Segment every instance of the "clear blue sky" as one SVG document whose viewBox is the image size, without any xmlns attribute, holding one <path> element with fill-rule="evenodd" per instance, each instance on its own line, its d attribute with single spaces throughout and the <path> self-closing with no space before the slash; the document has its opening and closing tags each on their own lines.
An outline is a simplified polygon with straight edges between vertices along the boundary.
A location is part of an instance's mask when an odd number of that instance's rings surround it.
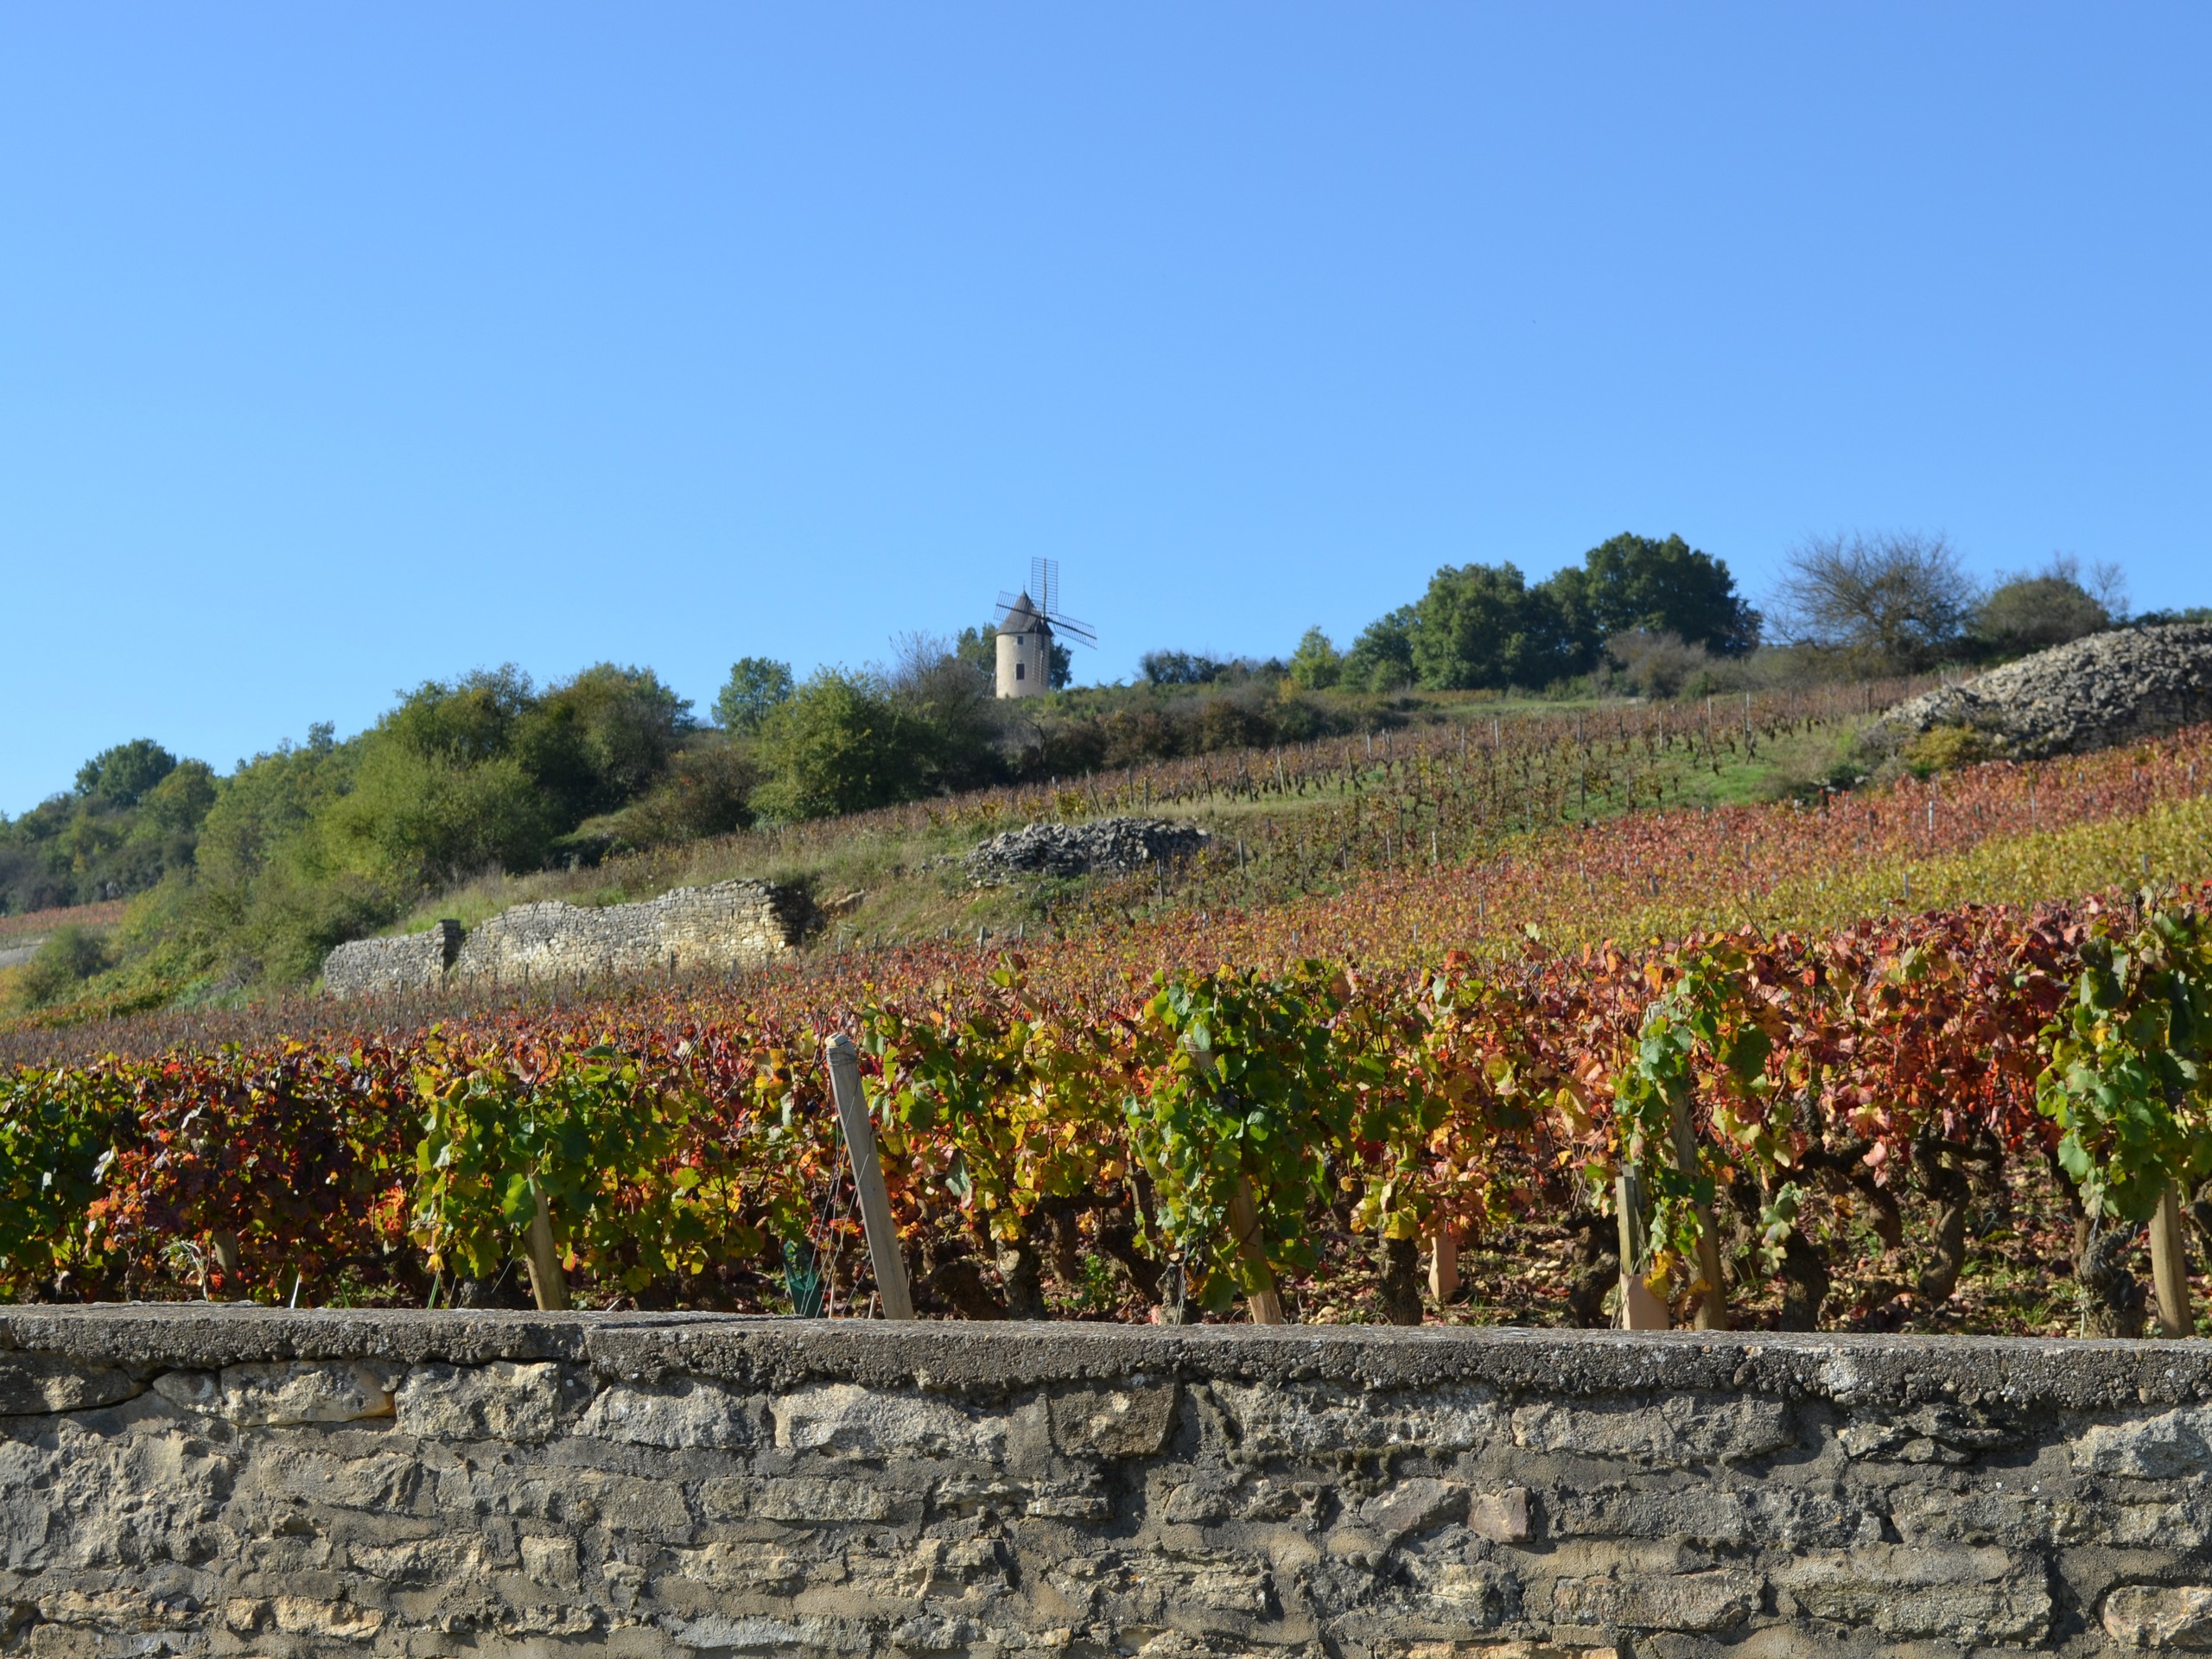
<svg viewBox="0 0 2212 1659">
<path fill-rule="evenodd" d="M 1344 640 L 1446 563 L 1511 559 L 1538 576 L 1620 530 L 1680 534 L 1727 560 L 1756 600 L 1794 541 L 1844 525 L 1944 529 L 1978 571 L 2037 563 L 2055 548 L 2124 563 L 2139 607 L 2212 601 L 2206 503 L 2212 371 L 2212 11 L 2202 6 L 1402 6 L 1344 5 L 13 6 L 0 19 L 1 809 L 31 805 L 101 746 L 143 734 L 222 766 L 321 720 L 359 730 L 405 684 L 513 659 L 543 681 L 602 658 L 653 665 L 703 709 L 741 653 L 815 664 L 884 658 L 893 633 L 973 625 L 1041 552 L 1063 560 L 1067 606 L 1103 636 L 1082 678 L 1126 677 L 1152 646 L 1281 652 L 1316 621 Z"/>
</svg>

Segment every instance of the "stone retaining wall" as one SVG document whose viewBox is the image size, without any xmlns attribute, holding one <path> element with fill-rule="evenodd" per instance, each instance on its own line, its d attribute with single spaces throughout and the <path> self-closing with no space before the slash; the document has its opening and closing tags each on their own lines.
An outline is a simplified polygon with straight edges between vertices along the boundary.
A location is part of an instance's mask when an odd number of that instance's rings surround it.
<svg viewBox="0 0 2212 1659">
<path fill-rule="evenodd" d="M 337 996 L 423 992 L 442 985 L 461 947 L 464 932 L 458 922 L 444 919 L 425 931 L 391 938 L 353 941 L 340 944 L 327 957 L 322 972 L 326 990 Z"/>
<path fill-rule="evenodd" d="M 128 1308 L 0 1313 L 0 1643 L 27 1653 L 448 1654 L 1084 1655 L 1538 1659 L 1541 1656 L 2088 1654 L 2212 1647 L 2212 1345 L 1503 1332 L 836 1324 L 651 1315 L 559 1316 Z"/>
<path fill-rule="evenodd" d="M 442 922 L 426 932 L 340 945 L 325 959 L 324 983 L 334 995 L 381 995 L 430 988 L 450 979 L 509 983 L 575 982 L 664 972 L 724 972 L 762 964 L 793 950 L 804 934 L 809 908 L 797 891 L 761 882 L 734 880 L 697 888 L 678 888 L 647 902 L 591 908 L 553 901 L 518 906 L 465 932 L 456 922 Z"/>
</svg>

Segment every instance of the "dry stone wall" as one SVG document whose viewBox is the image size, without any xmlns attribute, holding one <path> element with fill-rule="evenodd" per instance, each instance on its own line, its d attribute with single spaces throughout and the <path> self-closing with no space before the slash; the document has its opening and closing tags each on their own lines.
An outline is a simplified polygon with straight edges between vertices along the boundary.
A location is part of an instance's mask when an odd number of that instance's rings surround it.
<svg viewBox="0 0 2212 1659">
<path fill-rule="evenodd" d="M 1600 1659 L 1600 1656 L 2096 1654 L 2212 1648 L 2212 1349 L 2206 1344 L 1545 1332 L 893 1325 L 645 1315 L 547 1316 L 134 1307 L 0 1313 L 0 1642 L 27 1654 L 751 1655 L 1281 1656 L 1285 1659 Z"/>
<path fill-rule="evenodd" d="M 457 921 L 443 920 L 424 931 L 393 938 L 353 941 L 340 944 L 327 957 L 323 970 L 325 987 L 332 995 L 342 996 L 426 991 L 442 984 L 462 944 L 463 931 Z"/>
<path fill-rule="evenodd" d="M 469 931 L 448 920 L 424 932 L 340 945 L 325 959 L 324 983 L 334 995 L 385 995 L 429 989 L 451 980 L 511 983 L 571 982 L 667 972 L 723 972 L 769 962 L 797 947 L 810 917 L 804 896 L 795 890 L 755 881 L 733 880 L 703 887 L 676 889 L 648 902 L 592 908 L 549 901 L 517 906 Z"/>
<path fill-rule="evenodd" d="M 1896 741 L 1940 726 L 1968 726 L 1999 739 L 2006 755 L 2024 760 L 2092 750 L 2212 720 L 2212 624 L 2177 624 L 2104 632 L 2061 645 L 1902 703 L 1874 722 L 1874 736 Z"/>
</svg>

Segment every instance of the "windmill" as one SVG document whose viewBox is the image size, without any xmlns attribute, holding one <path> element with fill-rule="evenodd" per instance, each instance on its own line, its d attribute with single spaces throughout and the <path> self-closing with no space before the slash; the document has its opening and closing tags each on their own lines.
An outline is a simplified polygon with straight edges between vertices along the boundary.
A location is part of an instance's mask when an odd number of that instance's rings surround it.
<svg viewBox="0 0 2212 1659">
<path fill-rule="evenodd" d="M 995 692 L 1000 698 L 1041 696 L 1050 688 L 1052 647 L 1057 637 L 1063 634 L 1092 649 L 1097 645 L 1095 631 L 1088 625 L 1059 611 L 1060 586 L 1058 560 L 1033 557 L 1030 586 L 1019 594 L 1000 594 L 996 639 Z"/>
</svg>

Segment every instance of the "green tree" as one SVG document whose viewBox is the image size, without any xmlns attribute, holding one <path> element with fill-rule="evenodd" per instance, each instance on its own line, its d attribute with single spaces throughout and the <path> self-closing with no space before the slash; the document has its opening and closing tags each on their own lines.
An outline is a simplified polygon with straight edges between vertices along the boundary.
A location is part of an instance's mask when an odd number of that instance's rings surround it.
<svg viewBox="0 0 2212 1659">
<path fill-rule="evenodd" d="M 2116 569 L 2102 566 L 2091 575 L 2098 592 L 2084 583 L 2079 563 L 2069 556 L 2056 555 L 2041 572 L 2016 574 L 2001 581 L 1980 602 L 1974 613 L 1972 631 L 1976 639 L 1993 653 L 2015 654 L 2042 650 L 2113 627 L 2120 586 Z"/>
<path fill-rule="evenodd" d="M 131 807 L 178 765 L 176 757 L 151 739 L 141 738 L 106 749 L 81 766 L 76 776 L 76 792 L 102 807 L 114 810 Z"/>
<path fill-rule="evenodd" d="M 212 768 L 201 760 L 186 760 L 180 762 L 141 798 L 142 817 L 146 831 L 163 836 L 194 836 L 218 796 L 218 783 Z"/>
<path fill-rule="evenodd" d="M 688 700 L 681 699 L 651 671 L 601 663 L 550 689 L 528 704 L 516 723 L 512 745 L 524 768 L 550 802 L 563 830 L 589 816 L 613 810 L 646 791 L 663 774 L 694 725 Z"/>
<path fill-rule="evenodd" d="M 575 802 L 561 795 L 583 785 L 576 776 L 556 777 L 556 789 L 517 750 L 517 739 L 539 706 L 527 676 L 510 664 L 448 683 L 426 682 L 362 738 L 352 791 L 328 808 L 329 824 L 348 867 L 387 875 L 410 888 L 441 886 L 492 867 L 512 870 L 535 867 L 555 836 L 572 823 Z M 543 738 L 527 758 L 544 768 L 569 757 L 561 742 Z"/>
<path fill-rule="evenodd" d="M 1336 685 L 1344 674 L 1344 658 L 1325 632 L 1318 626 L 1306 630 L 1287 664 L 1288 677 L 1302 690 L 1322 690 Z"/>
<path fill-rule="evenodd" d="M 1661 540 L 1624 532 L 1587 551 L 1581 572 L 1563 571 L 1554 579 L 1572 607 L 1583 613 L 1595 645 L 1628 632 L 1668 633 L 1720 655 L 1739 655 L 1757 645 L 1761 617 L 1738 595 L 1726 563 L 1690 546 L 1677 534 Z"/>
<path fill-rule="evenodd" d="M 1344 658 L 1340 683 L 1349 690 L 1375 692 L 1393 692 L 1412 683 L 1415 677 L 1414 638 L 1418 619 L 1416 607 L 1403 606 L 1388 613 L 1363 630 Z"/>
<path fill-rule="evenodd" d="M 926 791 L 931 736 L 920 721 L 899 706 L 872 677 L 824 668 L 772 709 L 760 728 L 756 754 L 769 779 L 753 796 L 753 808 L 766 817 L 786 821 L 838 815 L 913 798 Z"/>
<path fill-rule="evenodd" d="M 747 734 L 758 731 L 772 710 L 793 696 L 794 683 L 791 665 L 763 658 L 746 657 L 734 664 L 728 681 L 716 698 L 713 711 L 715 721 L 726 730 L 736 734 Z"/>
<path fill-rule="evenodd" d="M 1567 603 L 1559 590 L 1542 587 L 1531 590 L 1519 569 L 1510 563 L 1496 566 L 1476 564 L 1439 569 L 1418 607 L 1411 640 L 1413 662 L 1420 683 L 1432 690 L 1541 685 L 1576 670 L 1582 654 Z"/>
</svg>

